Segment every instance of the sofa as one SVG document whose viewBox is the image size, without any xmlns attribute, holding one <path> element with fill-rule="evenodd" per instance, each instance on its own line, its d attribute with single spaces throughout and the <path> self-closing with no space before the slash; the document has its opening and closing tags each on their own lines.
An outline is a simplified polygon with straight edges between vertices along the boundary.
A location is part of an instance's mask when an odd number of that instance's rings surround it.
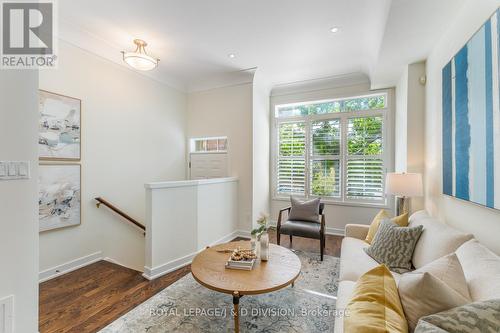
<svg viewBox="0 0 500 333">
<path fill-rule="evenodd" d="M 423 225 L 424 229 L 415 248 L 412 260 L 414 265 L 417 269 L 435 260 L 451 253 L 455 252 L 462 266 L 471 297 L 474 302 L 496 298 L 500 298 L 500 258 L 472 237 L 473 235 L 464 233 L 443 223 L 439 220 L 431 217 L 424 211 L 420 211 L 413 214 L 409 219 L 409 227 Z M 365 273 L 379 265 L 376 261 L 366 254 L 364 249 L 370 245 L 364 241 L 369 229 L 369 225 L 349 224 L 345 228 L 345 236 L 342 242 L 341 251 L 339 281 L 337 300 L 337 308 L 340 312 L 346 308 L 349 302 L 357 280 Z M 335 320 L 335 333 L 344 332 L 343 325 L 343 317 L 339 316 Z M 397 284 L 402 275 L 391 271 Z"/>
</svg>

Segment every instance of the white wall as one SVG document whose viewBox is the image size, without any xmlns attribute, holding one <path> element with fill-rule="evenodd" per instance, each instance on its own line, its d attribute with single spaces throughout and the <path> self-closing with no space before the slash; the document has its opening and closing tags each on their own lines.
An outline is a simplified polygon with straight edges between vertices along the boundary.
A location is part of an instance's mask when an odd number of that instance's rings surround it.
<svg viewBox="0 0 500 333">
<path fill-rule="evenodd" d="M 370 84 L 367 78 L 347 77 L 340 80 L 335 79 L 331 82 L 306 82 L 304 86 L 288 85 L 284 87 L 275 87 L 271 93 L 271 114 L 273 114 L 275 105 L 281 104 L 337 98 L 361 94 L 366 94 L 370 89 Z M 374 216 L 380 211 L 381 207 L 373 207 L 339 203 L 340 204 L 326 204 L 325 209 L 327 233 L 343 234 L 346 224 L 353 223 L 370 224 Z M 289 200 L 275 199 L 271 198 L 271 220 L 276 221 L 278 217 L 279 209 L 286 207 L 290 205 Z M 389 136 L 389 140 L 393 141 L 393 115 L 389 115 L 389 127 L 392 129 L 387 132 Z M 390 151 L 389 171 L 393 170 L 393 159 L 394 151 L 393 147 L 389 147 Z M 393 201 L 388 199 L 388 204 L 385 208 L 393 210 Z M 393 94 L 389 94 L 389 102 L 392 106 L 395 103 Z"/>
<path fill-rule="evenodd" d="M 395 172 L 407 172 L 424 174 L 425 168 L 424 164 L 425 154 L 425 86 L 420 83 L 420 78 L 425 76 L 425 62 L 420 62 L 407 65 L 396 88 L 395 137 Z M 424 200 L 422 196 L 411 200 L 411 211 L 414 212 L 424 208 Z"/>
<path fill-rule="evenodd" d="M 151 181 L 180 180 L 185 178 L 185 158 L 186 95 L 158 82 L 61 41 L 59 45 L 59 69 L 40 72 L 40 88 L 46 90 L 82 99 L 82 222 L 80 226 L 45 232 L 40 235 L 40 270 L 42 271 L 75 259 L 100 251 L 103 255 L 135 269 L 142 270 L 144 265 L 144 239 L 142 232 L 103 206 L 97 210 L 93 197 L 101 196 L 145 224 L 145 197 L 144 184 Z"/>
<path fill-rule="evenodd" d="M 271 125 L 270 102 L 270 86 L 267 85 L 265 77 L 263 77 L 258 69 L 254 76 L 253 87 L 253 160 L 253 178 L 252 219 L 253 227 L 256 227 L 256 220 L 261 213 L 270 214 L 270 135 Z"/>
<path fill-rule="evenodd" d="M 253 187 L 252 178 L 252 118 L 253 84 L 249 83 L 192 93 L 188 95 L 188 111 L 187 134 L 188 138 L 193 137 L 228 136 L 229 175 L 239 177 L 239 188 L 238 192 L 239 202 L 239 228 L 246 231 L 251 230 L 252 220 L 252 191 Z"/>
<path fill-rule="evenodd" d="M 407 168 L 407 122 L 408 100 L 408 66 L 405 66 L 402 73 L 399 81 L 396 87 L 396 100 L 395 123 L 395 172 L 406 172 Z"/>
<path fill-rule="evenodd" d="M 474 204 L 442 195 L 442 110 L 441 106 L 442 96 L 442 68 L 449 61 L 500 5 L 500 0 L 468 0 L 462 9 L 449 30 L 432 51 L 427 60 L 426 113 L 426 161 L 425 165 L 426 173 L 425 181 L 426 193 L 425 205 L 427 210 L 433 215 L 442 218 L 449 224 L 465 231 L 473 233 L 479 240 L 496 252 L 500 254 L 500 243 L 498 238 L 500 234 L 500 211 L 488 209 Z"/>
<path fill-rule="evenodd" d="M 38 73 L 34 71 L 22 70 L 0 70 L 0 161 L 29 161 L 31 166 L 31 179 L 27 180 L 5 181 L 0 181 L 0 299 L 14 294 L 14 331 L 21 333 L 34 333 L 38 331 L 38 189 L 37 181 L 38 175 L 37 129 L 38 125 L 38 97 L 37 93 L 38 81 Z"/>
</svg>

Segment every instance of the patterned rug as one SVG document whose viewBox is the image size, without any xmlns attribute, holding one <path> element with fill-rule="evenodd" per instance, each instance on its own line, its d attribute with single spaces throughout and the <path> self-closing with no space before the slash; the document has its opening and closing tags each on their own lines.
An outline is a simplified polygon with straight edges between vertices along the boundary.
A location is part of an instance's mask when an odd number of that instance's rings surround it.
<svg viewBox="0 0 500 333">
<path fill-rule="evenodd" d="M 253 296 L 245 296 L 240 299 L 240 332 L 264 332 L 268 333 L 287 332 L 333 332 L 335 317 L 343 314 L 336 312 L 337 281 L 339 269 L 339 257 L 325 256 L 323 262 L 319 261 L 319 254 L 295 251 L 302 261 L 302 271 L 293 288 L 289 286 L 277 292 Z M 135 333 L 142 332 L 153 333 L 176 332 L 234 332 L 234 324 L 231 312 L 233 308 L 231 295 L 211 291 L 197 283 L 190 273 L 109 325 L 99 332 L 106 333 Z"/>
</svg>

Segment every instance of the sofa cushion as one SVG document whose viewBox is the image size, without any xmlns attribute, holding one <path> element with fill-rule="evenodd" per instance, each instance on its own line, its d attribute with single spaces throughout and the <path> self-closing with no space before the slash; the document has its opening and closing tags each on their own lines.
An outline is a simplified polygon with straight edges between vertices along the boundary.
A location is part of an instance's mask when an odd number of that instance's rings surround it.
<svg viewBox="0 0 500 333">
<path fill-rule="evenodd" d="M 471 333 L 498 332 L 500 325 L 500 299 L 471 303 L 442 312 L 421 318 L 414 333 Z"/>
<path fill-rule="evenodd" d="M 356 283 L 352 281 L 340 281 L 338 287 L 336 307 L 337 313 L 335 319 L 335 324 L 334 333 L 344 333 L 343 326 L 344 316 L 345 310 L 351 298 L 353 291 L 355 287 Z"/>
<path fill-rule="evenodd" d="M 356 282 L 363 274 L 379 265 L 376 261 L 365 253 L 364 249 L 370 245 L 362 240 L 356 238 L 346 237 L 342 240 L 341 251 L 339 281 L 351 281 Z M 393 272 L 392 273 L 396 281 L 399 281 L 400 274 Z"/>
<path fill-rule="evenodd" d="M 364 241 L 356 238 L 346 237 L 342 240 L 341 249 L 339 280 L 342 281 L 351 281 L 356 282 L 360 276 L 371 269 L 377 267 L 378 263 L 364 252 L 364 248 L 370 246 Z"/>
<path fill-rule="evenodd" d="M 422 231 L 422 226 L 410 227 L 400 227 L 389 220 L 384 220 L 381 224 L 372 244 L 364 251 L 370 256 L 378 262 L 387 265 L 391 271 L 394 271 L 398 273 L 404 273 L 410 271 L 412 268 L 412 258 L 414 249 Z"/>
<path fill-rule="evenodd" d="M 473 236 L 469 234 L 463 233 L 454 228 L 447 225 L 434 218 L 430 217 L 425 211 L 420 211 L 413 214 L 409 220 L 409 226 L 412 227 L 422 225 L 424 228 L 419 240 L 416 245 L 413 255 L 413 264 L 417 269 L 437 259 L 454 252 L 460 245 L 473 238 Z"/>
<path fill-rule="evenodd" d="M 500 257 L 496 255 L 476 240 L 474 239 L 465 243 L 457 249 L 456 254 L 462 266 L 472 300 L 477 301 L 486 300 L 496 298 L 500 299 Z"/>
<path fill-rule="evenodd" d="M 422 317 L 450 309 L 470 302 L 470 300 L 459 293 L 449 286 L 446 282 L 442 281 L 430 273 L 426 272 L 409 272 L 401 277 L 398 288 L 401 301 L 407 321 L 411 331 L 415 329 L 418 320 Z"/>
<path fill-rule="evenodd" d="M 288 219 L 293 220 L 306 221 L 319 223 L 320 198 L 318 198 L 306 201 L 301 201 L 291 196 L 291 208 Z"/>
<path fill-rule="evenodd" d="M 364 274 L 357 282 L 346 310 L 347 315 L 344 319 L 344 330 L 347 332 L 369 332 L 374 333 L 399 332 L 403 333 L 408 331 L 407 321 L 406 321 L 399 297 L 398 290 L 394 279 L 391 273 L 385 265 L 380 265 Z"/>
</svg>

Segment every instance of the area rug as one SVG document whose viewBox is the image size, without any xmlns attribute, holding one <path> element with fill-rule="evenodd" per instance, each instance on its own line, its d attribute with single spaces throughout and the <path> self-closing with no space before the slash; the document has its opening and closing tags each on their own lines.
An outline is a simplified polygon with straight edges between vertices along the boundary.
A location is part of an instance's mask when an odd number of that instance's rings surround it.
<svg viewBox="0 0 500 333">
<path fill-rule="evenodd" d="M 343 314 L 337 312 L 335 307 L 338 283 L 337 283 L 340 259 L 326 255 L 322 263 L 317 253 L 295 251 L 302 263 L 302 271 L 294 286 L 267 294 L 252 296 L 245 296 L 240 299 L 240 332 L 263 332 L 267 333 L 288 332 L 333 332 L 335 317 Z M 216 292 L 200 286 L 190 273 L 109 325 L 99 332 L 106 333 L 135 333 L 142 332 L 153 333 L 176 332 L 234 332 L 234 324 L 231 312 L 233 308 L 231 295 Z"/>
</svg>

